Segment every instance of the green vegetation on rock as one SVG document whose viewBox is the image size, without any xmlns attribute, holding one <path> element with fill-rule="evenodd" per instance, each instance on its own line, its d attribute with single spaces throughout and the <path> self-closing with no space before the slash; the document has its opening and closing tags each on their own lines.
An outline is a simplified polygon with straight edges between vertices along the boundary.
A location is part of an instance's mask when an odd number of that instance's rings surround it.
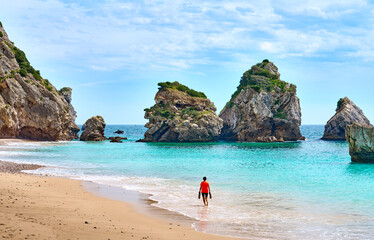
<svg viewBox="0 0 374 240">
<path fill-rule="evenodd" d="M 16 71 L 15 70 L 11 70 L 10 77 L 13 78 L 15 77 Z"/>
<path fill-rule="evenodd" d="M 185 115 L 196 117 L 200 115 L 202 113 L 198 111 L 195 108 L 191 107 L 188 108 L 182 109 L 182 114 Z"/>
<path fill-rule="evenodd" d="M 60 89 L 59 93 L 60 91 L 61 93 L 71 91 L 71 89 L 67 87 L 62 87 L 64 88 Z"/>
<path fill-rule="evenodd" d="M 27 75 L 27 71 L 25 69 L 21 69 L 20 72 L 20 74 L 22 77 L 26 77 Z"/>
<path fill-rule="evenodd" d="M 274 118 L 285 119 L 286 119 L 286 114 L 282 111 L 284 110 L 278 109 L 277 113 L 274 115 Z"/>
<path fill-rule="evenodd" d="M 167 109 L 166 108 L 163 104 L 159 104 L 154 106 L 149 109 L 150 108 L 143 109 L 147 112 L 151 112 L 156 116 L 160 116 L 165 118 L 170 119 L 174 118 L 176 116 L 175 113 L 174 113 Z"/>
<path fill-rule="evenodd" d="M 0 37 L 3 37 L 3 34 L 0 30 Z"/>
<path fill-rule="evenodd" d="M 42 84 L 48 89 L 46 90 L 52 91 L 53 89 L 53 88 L 48 79 L 44 79 L 42 82 Z"/>
<path fill-rule="evenodd" d="M 344 98 L 340 98 L 338 102 L 337 103 L 337 109 L 339 109 L 343 106 L 344 102 Z"/>
<path fill-rule="evenodd" d="M 158 83 L 159 88 L 160 90 L 171 89 L 175 89 L 186 93 L 190 96 L 193 97 L 197 97 L 206 99 L 207 97 L 203 92 L 199 92 L 189 88 L 187 86 L 183 85 L 176 81 L 175 82 L 171 82 L 167 81 L 168 82 L 162 82 Z"/>
<path fill-rule="evenodd" d="M 41 75 L 39 70 L 35 70 L 30 64 L 30 63 L 27 58 L 25 53 L 21 50 L 18 48 L 14 46 L 14 47 L 9 43 L 6 40 L 5 42 L 7 45 L 13 52 L 15 56 L 16 60 L 20 67 L 20 74 L 24 77 L 26 76 L 25 72 L 27 73 L 31 73 L 34 77 L 36 80 L 41 81 L 42 79 Z"/>
</svg>

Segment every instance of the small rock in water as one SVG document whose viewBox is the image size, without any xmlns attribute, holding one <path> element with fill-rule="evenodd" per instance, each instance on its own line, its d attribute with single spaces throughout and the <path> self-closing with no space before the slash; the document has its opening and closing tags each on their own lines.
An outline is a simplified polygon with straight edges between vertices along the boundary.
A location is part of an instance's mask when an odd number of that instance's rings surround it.
<svg viewBox="0 0 374 240">
<path fill-rule="evenodd" d="M 106 126 L 104 119 L 100 116 L 95 116 L 89 119 L 88 119 L 84 125 L 86 126 L 80 137 L 81 142 L 82 141 L 103 141 L 107 139 L 104 135 L 105 126 Z"/>
<path fill-rule="evenodd" d="M 113 133 L 118 134 L 123 134 L 125 132 L 119 129 Z"/>
<path fill-rule="evenodd" d="M 325 128 L 324 134 L 321 140 L 346 140 L 345 133 L 347 126 L 354 123 L 359 124 L 367 125 L 371 125 L 369 120 L 366 117 L 361 109 L 356 105 L 347 97 L 339 99 L 338 101 L 335 115 L 326 123 Z"/>
<path fill-rule="evenodd" d="M 125 137 L 109 137 L 108 140 L 112 140 L 110 142 L 118 143 L 122 143 L 122 140 L 127 140 L 127 138 Z"/>
</svg>

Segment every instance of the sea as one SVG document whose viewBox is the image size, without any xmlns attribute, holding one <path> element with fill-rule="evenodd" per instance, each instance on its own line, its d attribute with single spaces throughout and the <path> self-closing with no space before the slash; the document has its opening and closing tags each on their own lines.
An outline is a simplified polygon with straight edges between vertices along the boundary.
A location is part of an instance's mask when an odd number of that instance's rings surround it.
<svg viewBox="0 0 374 240">
<path fill-rule="evenodd" d="M 129 138 L 122 143 L 73 141 L 69 142 L 13 142 L 0 146 L 0 159 L 11 162 L 40 164 L 48 166 L 31 172 L 38 174 L 57 176 L 83 180 L 140 192 L 148 195 L 154 206 L 184 215 L 192 219 L 192 227 L 199 231 L 221 235 L 255 239 L 374 239 L 374 164 L 357 164 L 351 162 L 347 143 L 343 141 L 320 141 L 324 129 L 323 125 L 301 125 L 301 132 L 306 137 L 306 141 L 278 143 L 246 143 L 226 142 L 204 143 L 144 143 L 135 141 L 142 138 L 146 129 L 140 125 L 106 125 L 106 136 L 124 136 Z M 205 175 L 211 187 L 212 195 L 208 207 L 204 207 L 198 196 L 199 185 Z M 117 129 L 123 130 L 124 134 L 113 134 Z"/>
</svg>

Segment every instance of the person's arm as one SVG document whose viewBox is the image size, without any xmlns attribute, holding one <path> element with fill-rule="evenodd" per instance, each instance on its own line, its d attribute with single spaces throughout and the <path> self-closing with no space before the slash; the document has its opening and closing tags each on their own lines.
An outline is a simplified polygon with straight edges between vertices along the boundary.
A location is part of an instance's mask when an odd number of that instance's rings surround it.
<svg viewBox="0 0 374 240">
<path fill-rule="evenodd" d="M 199 193 L 200 191 L 201 193 L 202 186 L 200 185 Z"/>
</svg>

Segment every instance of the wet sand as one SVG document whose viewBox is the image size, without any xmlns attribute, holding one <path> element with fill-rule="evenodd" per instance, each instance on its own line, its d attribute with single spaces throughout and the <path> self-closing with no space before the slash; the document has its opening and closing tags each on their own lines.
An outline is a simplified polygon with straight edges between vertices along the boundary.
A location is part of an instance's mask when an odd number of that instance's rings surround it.
<svg viewBox="0 0 374 240">
<path fill-rule="evenodd" d="M 157 218 L 136 210 L 136 205 L 128 204 L 120 201 L 109 199 L 94 195 L 83 188 L 80 181 L 60 178 L 38 176 L 21 173 L 18 171 L 29 169 L 35 169 L 40 166 L 35 165 L 0 162 L 0 237 L 7 239 L 106 239 L 195 239 L 207 240 L 234 239 L 197 232 L 185 224 L 173 219 Z"/>
</svg>

